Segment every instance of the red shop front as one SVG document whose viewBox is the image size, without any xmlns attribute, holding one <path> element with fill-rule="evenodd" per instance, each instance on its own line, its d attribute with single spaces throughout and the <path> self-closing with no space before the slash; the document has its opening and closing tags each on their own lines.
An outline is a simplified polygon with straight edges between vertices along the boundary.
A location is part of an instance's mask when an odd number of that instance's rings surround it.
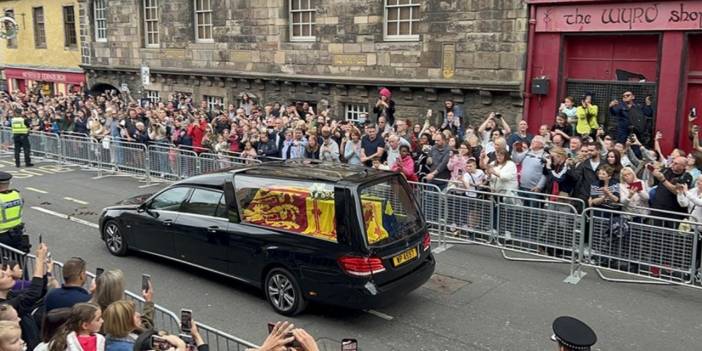
<svg viewBox="0 0 702 351">
<path fill-rule="evenodd" d="M 600 123 L 611 128 L 615 122 L 608 114 L 609 101 L 621 97 L 624 91 L 632 91 L 636 96 L 636 102 L 643 104 L 646 96 L 652 96 L 655 114 L 648 133 L 664 132 L 663 149 L 668 150 L 676 146 L 689 150 L 687 114 L 692 106 L 702 112 L 702 1 L 617 2 L 596 0 L 583 1 L 567 0 L 530 0 L 529 40 L 526 79 L 526 95 L 524 115 L 533 130 L 542 124 L 553 124 L 557 109 L 564 97 L 573 96 L 577 103 L 585 92 L 594 93 L 593 102 L 600 107 Z M 548 88 L 540 91 L 532 87 L 532 81 L 543 87 L 548 82 Z"/>
<path fill-rule="evenodd" d="M 5 67 L 4 74 L 8 84 L 8 91 L 13 92 L 20 91 L 25 92 L 29 89 L 39 89 L 46 95 L 54 95 L 60 93 L 66 94 L 70 91 L 78 92 L 85 83 L 85 74 L 81 72 L 63 71 L 21 68 L 15 68 Z"/>
</svg>

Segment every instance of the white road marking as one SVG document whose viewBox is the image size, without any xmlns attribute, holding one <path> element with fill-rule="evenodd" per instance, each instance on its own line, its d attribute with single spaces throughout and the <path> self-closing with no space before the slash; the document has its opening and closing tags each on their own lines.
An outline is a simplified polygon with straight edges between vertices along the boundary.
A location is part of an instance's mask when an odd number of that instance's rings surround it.
<svg viewBox="0 0 702 351">
<path fill-rule="evenodd" d="M 31 208 L 40 212 L 41 212 L 58 217 L 65 219 L 69 219 L 69 217 L 68 215 L 57 212 L 47 209 L 40 207 L 34 206 L 29 207 Z"/>
<path fill-rule="evenodd" d="M 25 189 L 31 191 L 44 194 L 45 194 L 49 193 L 46 191 L 31 187 L 25 187 Z"/>
<path fill-rule="evenodd" d="M 90 222 L 86 220 L 75 217 L 51 210 L 36 206 L 29 207 L 40 212 L 51 215 L 61 218 L 65 219 L 81 224 L 94 228 L 99 228 L 98 224 Z"/>
<path fill-rule="evenodd" d="M 89 222 L 89 221 L 74 217 L 69 217 L 70 220 L 74 222 L 88 226 L 94 228 L 99 228 L 99 225 L 95 223 Z"/>
<path fill-rule="evenodd" d="M 394 319 L 395 318 L 387 314 L 371 309 L 369 310 L 363 310 L 366 312 L 373 315 L 385 320 L 390 321 Z"/>
<path fill-rule="evenodd" d="M 432 253 L 437 254 L 438 254 L 447 250 L 453 246 L 452 244 L 446 244 L 443 246 L 436 246 L 432 248 Z"/>
<path fill-rule="evenodd" d="M 65 200 L 74 202 L 80 204 L 85 205 L 89 204 L 88 202 L 80 200 L 70 197 L 64 197 L 63 199 Z"/>
</svg>

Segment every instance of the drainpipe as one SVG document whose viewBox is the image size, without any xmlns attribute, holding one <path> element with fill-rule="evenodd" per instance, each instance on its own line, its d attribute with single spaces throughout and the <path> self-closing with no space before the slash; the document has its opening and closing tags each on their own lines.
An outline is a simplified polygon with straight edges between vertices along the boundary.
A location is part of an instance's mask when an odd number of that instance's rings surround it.
<svg viewBox="0 0 702 351">
<path fill-rule="evenodd" d="M 527 57 L 525 77 L 524 98 L 525 100 L 524 105 L 523 118 L 528 117 L 531 98 L 532 64 L 534 49 L 534 39 L 536 23 L 536 9 L 535 5 L 528 5 L 530 8 L 530 12 L 528 30 L 527 53 Z M 528 120 L 529 124 L 533 121 Z"/>
</svg>

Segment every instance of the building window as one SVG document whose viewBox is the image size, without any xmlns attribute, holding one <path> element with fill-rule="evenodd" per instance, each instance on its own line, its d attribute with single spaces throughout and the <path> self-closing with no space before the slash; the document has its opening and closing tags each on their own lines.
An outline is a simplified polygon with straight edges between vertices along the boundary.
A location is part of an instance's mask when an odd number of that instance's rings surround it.
<svg viewBox="0 0 702 351">
<path fill-rule="evenodd" d="M 360 122 L 364 122 L 364 118 L 360 118 L 364 115 L 368 116 L 367 115 L 368 111 L 368 104 L 347 104 L 344 106 L 345 114 L 345 118 L 347 121 Z"/>
<path fill-rule="evenodd" d="M 33 10 L 33 18 L 35 47 L 40 48 L 46 48 L 45 23 L 44 15 L 43 11 L 43 7 L 34 7 Z"/>
<path fill-rule="evenodd" d="M 314 41 L 315 37 L 313 30 L 315 19 L 316 9 L 311 6 L 312 0 L 289 0 L 289 7 L 290 11 L 289 15 L 290 37 L 290 41 Z"/>
<path fill-rule="evenodd" d="M 77 40 L 74 6 L 64 6 L 63 9 L 64 31 L 65 41 L 65 47 L 72 48 L 77 48 Z"/>
<path fill-rule="evenodd" d="M 223 99 L 222 97 L 214 96 L 204 96 L 205 99 L 207 103 L 208 109 L 210 111 L 212 111 L 218 108 L 219 108 L 220 110 L 223 105 Z"/>
<path fill-rule="evenodd" d="M 107 12 L 106 0 L 95 0 L 93 4 L 94 9 L 95 40 L 103 42 L 107 41 Z"/>
<path fill-rule="evenodd" d="M 7 41 L 7 47 L 10 48 L 17 48 L 17 40 L 16 36 L 11 37 L 13 38 L 8 38 Z M 5 28 L 3 28 L 5 32 L 10 32 L 11 28 L 14 25 L 9 21 L 4 21 L 3 26 Z M 5 18 L 6 17 L 12 18 L 14 19 L 15 18 L 14 11 L 13 9 L 8 9 L 4 11 Z M 16 34 L 16 32 L 17 28 L 15 27 L 14 29 Z"/>
<path fill-rule="evenodd" d="M 158 12 L 158 0 L 143 0 L 144 12 L 144 41 L 146 47 L 159 47 L 159 32 L 158 27 L 159 23 Z"/>
<path fill-rule="evenodd" d="M 203 42 L 209 42 L 213 41 L 212 30 L 212 15 L 211 0 L 194 0 L 195 4 L 195 21 L 196 41 Z"/>
<path fill-rule="evenodd" d="M 153 104 L 160 102 L 160 93 L 159 91 L 151 90 L 146 90 L 145 93 L 145 97 Z"/>
<path fill-rule="evenodd" d="M 419 0 L 385 0 L 385 19 L 384 32 L 385 40 L 392 41 L 400 41 L 419 40 L 419 36 L 417 33 L 417 24 L 419 20 Z"/>
</svg>

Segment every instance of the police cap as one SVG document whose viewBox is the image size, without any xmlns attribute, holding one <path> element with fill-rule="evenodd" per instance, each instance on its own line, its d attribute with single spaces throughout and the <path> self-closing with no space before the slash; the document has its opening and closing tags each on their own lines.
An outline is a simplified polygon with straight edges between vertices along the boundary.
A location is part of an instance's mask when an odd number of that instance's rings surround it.
<svg viewBox="0 0 702 351">
<path fill-rule="evenodd" d="M 567 316 L 562 316 L 553 321 L 553 325 L 554 339 L 561 344 L 573 350 L 588 350 L 597 342 L 597 337 L 594 331 L 587 325 L 581 321 L 575 318 Z"/>
<path fill-rule="evenodd" d="M 9 182 L 13 176 L 12 175 L 12 174 L 5 172 L 0 172 L 0 182 Z"/>
</svg>

